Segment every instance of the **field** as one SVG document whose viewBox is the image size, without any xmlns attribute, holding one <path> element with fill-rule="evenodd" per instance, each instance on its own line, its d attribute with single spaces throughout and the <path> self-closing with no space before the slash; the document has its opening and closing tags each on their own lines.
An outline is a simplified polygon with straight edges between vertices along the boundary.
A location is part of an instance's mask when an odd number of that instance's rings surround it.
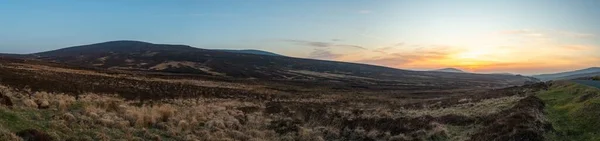
<svg viewBox="0 0 600 141">
<path fill-rule="evenodd" d="M 538 91 L 548 89 L 544 83 L 498 89 L 491 88 L 459 88 L 442 85 L 419 86 L 405 85 L 378 87 L 364 83 L 342 83 L 322 81 L 240 79 L 193 75 L 172 74 L 168 73 L 121 71 L 74 67 L 32 60 L 0 59 L 0 102 L 4 105 L 0 109 L 0 140 L 41 139 L 66 140 L 268 140 L 471 140 L 544 140 L 544 135 L 550 127 L 542 112 L 544 105 L 542 101 L 534 96 Z"/>
</svg>

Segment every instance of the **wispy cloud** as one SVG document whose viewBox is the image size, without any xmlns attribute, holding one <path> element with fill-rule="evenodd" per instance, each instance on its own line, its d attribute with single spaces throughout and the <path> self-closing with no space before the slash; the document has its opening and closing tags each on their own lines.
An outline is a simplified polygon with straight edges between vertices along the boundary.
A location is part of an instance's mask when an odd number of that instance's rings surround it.
<svg viewBox="0 0 600 141">
<path fill-rule="evenodd" d="M 362 46 L 357 45 L 339 44 L 334 43 L 330 42 L 309 41 L 300 40 L 283 40 L 281 41 L 293 43 L 298 45 L 305 46 L 321 48 L 326 48 L 337 47 L 348 48 L 361 49 L 365 50 L 366 48 Z"/>
<path fill-rule="evenodd" d="M 297 40 L 283 40 L 283 41 L 297 44 L 298 45 L 306 46 L 317 47 L 331 47 L 333 44 L 332 43 L 324 42 L 311 41 Z"/>
<path fill-rule="evenodd" d="M 345 47 L 352 48 L 361 49 L 365 50 L 366 48 L 361 46 L 355 45 L 334 45 L 334 47 Z"/>
<path fill-rule="evenodd" d="M 596 37 L 596 35 L 588 33 L 580 33 L 576 32 L 560 31 L 562 32 L 558 32 L 564 36 L 576 38 L 592 38 Z"/>
<path fill-rule="evenodd" d="M 400 47 L 406 45 L 404 42 L 400 42 L 392 45 L 379 48 L 372 50 L 375 52 L 379 53 L 388 54 L 390 50 L 395 49 L 393 48 Z"/>
<path fill-rule="evenodd" d="M 496 46 L 482 47 L 478 46 L 474 47 L 445 45 L 417 45 L 400 43 L 375 49 L 368 53 L 364 52 L 357 53 L 341 54 L 333 53 L 327 50 L 316 50 L 311 53 L 311 57 L 330 59 L 387 66 L 403 69 L 409 69 L 424 70 L 448 67 L 454 67 L 474 72 L 486 73 L 501 72 L 506 72 L 530 74 L 558 70 L 563 71 L 600 65 L 600 56 L 594 52 L 600 52 L 600 46 L 573 44 L 567 44 L 553 40 L 541 40 L 540 39 L 521 36 L 525 40 L 531 40 L 532 42 L 519 43 L 512 46 L 502 45 Z M 529 32 L 520 32 L 517 34 L 529 34 Z"/>
<path fill-rule="evenodd" d="M 387 50 L 388 51 L 394 48 L 393 46 L 387 46 L 389 47 L 385 47 L 374 49 L 373 51 L 378 53 L 387 54 L 388 54 Z"/>
<path fill-rule="evenodd" d="M 538 30 L 524 29 L 521 29 L 517 30 L 506 30 L 498 32 L 501 34 L 510 35 L 518 35 L 534 37 L 544 37 L 549 36 L 558 37 L 562 37 L 581 38 L 591 38 L 596 37 L 596 35 L 589 33 L 582 33 L 569 31 L 553 30 Z"/>
<path fill-rule="evenodd" d="M 341 54 L 337 54 L 325 49 L 314 49 L 309 55 L 308 57 L 310 58 L 327 59 L 335 59 L 341 56 L 344 56 Z"/>
<path fill-rule="evenodd" d="M 569 50 L 582 51 L 594 51 L 592 50 L 596 49 L 596 47 L 584 45 L 562 45 L 562 47 Z"/>
<path fill-rule="evenodd" d="M 312 47 L 308 57 L 322 59 L 363 63 L 393 67 L 403 69 L 415 69 L 420 70 L 441 68 L 448 67 L 454 67 L 480 73 L 501 72 L 523 73 L 530 74 L 544 72 L 551 70 L 558 70 L 563 71 L 600 65 L 600 56 L 595 52 L 600 52 L 600 46 L 589 44 L 575 40 L 563 40 L 566 38 L 590 38 L 596 36 L 592 34 L 547 30 L 536 30 L 523 29 L 519 30 L 507 30 L 484 34 L 490 36 L 477 36 L 481 42 L 470 44 L 462 44 L 458 43 L 454 44 L 433 45 L 425 43 L 418 44 L 401 42 L 381 46 L 372 49 L 356 45 L 342 44 L 336 40 L 322 41 L 290 40 L 283 40 L 286 42 L 301 46 Z"/>
<path fill-rule="evenodd" d="M 436 62 L 449 58 L 449 56 L 455 52 L 451 50 L 448 50 L 444 47 L 438 46 L 440 47 L 421 48 L 409 51 L 403 52 L 389 53 L 386 55 L 369 58 L 365 58 L 357 61 L 357 62 L 373 64 L 382 65 L 401 68 L 410 65 L 423 65 L 418 67 L 433 65 L 429 63 Z M 386 48 L 381 48 L 384 49 Z"/>
<path fill-rule="evenodd" d="M 534 30 L 524 29 L 521 29 L 517 30 L 506 30 L 498 32 L 501 34 L 510 35 L 518 35 L 534 37 L 542 37 L 546 36 L 546 34 L 542 32 Z"/>
</svg>

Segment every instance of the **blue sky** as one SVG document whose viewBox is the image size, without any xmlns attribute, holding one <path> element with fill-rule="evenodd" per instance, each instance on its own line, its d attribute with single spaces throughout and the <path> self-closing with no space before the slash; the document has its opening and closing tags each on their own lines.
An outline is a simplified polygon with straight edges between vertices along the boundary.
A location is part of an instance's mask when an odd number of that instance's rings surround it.
<svg viewBox="0 0 600 141">
<path fill-rule="evenodd" d="M 137 40 L 157 43 L 184 44 L 202 48 L 251 49 L 266 50 L 290 56 L 366 63 L 417 70 L 447 67 L 456 67 L 478 72 L 507 72 L 524 73 L 551 72 L 599 65 L 599 56 L 589 52 L 599 51 L 600 19 L 600 0 L 515 0 L 493 1 L 469 0 L 446 1 L 440 0 L 238 0 L 57 0 L 50 1 L 34 0 L 0 0 L 0 52 L 13 53 L 30 53 L 77 45 L 116 40 Z M 535 56 L 539 58 L 557 57 L 564 58 L 559 66 L 550 64 L 527 68 L 531 64 L 543 64 L 542 60 L 524 56 Z M 572 49 L 570 55 L 564 55 L 565 49 Z M 552 50 L 537 55 L 539 50 Z M 586 61 L 567 61 L 576 59 Z"/>
</svg>

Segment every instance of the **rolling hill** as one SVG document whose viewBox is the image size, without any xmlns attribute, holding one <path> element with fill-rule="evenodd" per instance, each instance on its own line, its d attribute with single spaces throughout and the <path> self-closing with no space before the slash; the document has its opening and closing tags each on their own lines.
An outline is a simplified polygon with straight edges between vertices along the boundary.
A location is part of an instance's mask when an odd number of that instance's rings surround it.
<svg viewBox="0 0 600 141">
<path fill-rule="evenodd" d="M 526 140 L 542 140 L 548 126 L 542 111 L 543 103 L 531 95 L 548 87 L 543 83 L 489 90 L 475 85 L 488 84 L 495 86 L 499 85 L 481 80 L 484 76 L 459 75 L 473 80 L 458 79 L 452 80 L 433 74 L 396 70 L 399 74 L 410 74 L 419 76 L 398 76 L 412 79 L 386 82 L 386 80 L 371 80 L 370 83 L 348 81 L 354 79 L 369 79 L 351 75 L 331 74 L 325 75 L 310 71 L 295 71 L 308 76 L 321 75 L 329 81 L 315 81 L 248 79 L 241 79 L 225 76 L 211 76 L 175 73 L 158 73 L 151 71 L 132 71 L 82 67 L 38 60 L 0 57 L 0 118 L 0 135 L 0 140 L 29 140 L 33 136 L 41 140 L 187 140 L 191 139 L 212 140 L 293 140 L 299 138 L 303 140 L 428 140 L 504 140 L 515 138 Z M 313 59 L 310 63 L 321 62 Z M 418 78 L 425 76 L 434 78 Z"/>
<path fill-rule="evenodd" d="M 15 137 L 1 140 L 16 140 L 29 136 L 23 132 L 34 132 L 51 140 L 94 140 L 100 134 L 104 140 L 182 140 L 198 138 L 205 140 L 229 139 L 234 140 L 280 140 L 300 138 L 308 140 L 390 140 L 397 136 L 407 140 L 464 140 L 506 140 L 512 138 L 530 140 L 543 139 L 545 123 L 540 100 L 530 96 L 548 87 L 544 83 L 516 86 L 537 80 L 523 76 L 404 70 L 371 65 L 214 50 L 201 49 L 183 45 L 166 45 L 132 41 L 115 41 L 71 47 L 52 51 L 8 57 L 0 57 L 0 105 L 8 106 L 0 109 L 0 116 L 13 118 L 0 118 L 0 133 Z M 236 134 L 212 133 L 212 130 Z"/>
<path fill-rule="evenodd" d="M 404 70 L 372 65 L 298 58 L 233 51 L 207 50 L 184 45 L 173 45 L 157 44 L 135 41 L 112 41 L 101 43 L 70 47 L 56 50 L 25 55 L 32 59 L 70 64 L 80 66 L 118 70 L 126 70 L 204 75 L 219 77 L 275 80 L 322 81 L 367 84 L 392 87 L 400 85 L 423 86 L 464 87 L 501 87 L 519 85 L 535 80 L 530 78 L 517 76 L 441 72 Z"/>
<path fill-rule="evenodd" d="M 537 78 L 543 81 L 555 80 L 559 80 L 574 79 L 584 77 L 591 77 L 595 76 L 600 75 L 600 67 L 593 67 L 585 69 L 584 69 L 566 72 L 557 73 L 553 74 L 547 74 L 537 75 L 531 76 Z"/>
</svg>

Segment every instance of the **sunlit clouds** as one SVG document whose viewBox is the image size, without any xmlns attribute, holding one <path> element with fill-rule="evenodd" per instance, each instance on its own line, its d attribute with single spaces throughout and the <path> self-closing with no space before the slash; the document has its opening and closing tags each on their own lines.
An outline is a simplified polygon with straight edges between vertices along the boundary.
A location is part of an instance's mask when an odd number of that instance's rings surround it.
<svg viewBox="0 0 600 141">
<path fill-rule="evenodd" d="M 443 45 L 429 44 L 413 44 L 406 42 L 400 42 L 395 44 L 385 45 L 378 47 L 366 47 L 368 51 L 363 50 L 351 51 L 347 53 L 342 53 L 324 49 L 315 49 L 309 57 L 313 58 L 326 59 L 364 63 L 387 66 L 397 68 L 405 69 L 426 70 L 450 67 L 454 67 L 473 72 L 484 73 L 518 73 L 529 74 L 576 69 L 600 65 L 600 47 L 593 45 L 579 43 L 568 38 L 585 38 L 582 40 L 589 40 L 594 39 L 595 35 L 591 34 L 559 31 L 548 31 L 523 29 L 521 30 L 508 30 L 469 36 L 472 39 L 466 39 L 462 41 L 453 41 L 457 44 L 447 44 Z"/>
<path fill-rule="evenodd" d="M 12 19 L 0 25 L 0 53 L 32 53 L 57 49 L 71 46 L 117 40 L 135 40 L 166 44 L 179 44 L 208 49 L 257 49 L 293 57 L 366 63 L 403 69 L 426 70 L 454 67 L 477 73 L 507 73 L 534 74 L 556 72 L 600 66 L 600 17 L 600 3 L 596 0 L 376 0 L 312 0 L 192 1 L 171 1 L 157 0 L 100 2 L 88 1 L 16 1 L 0 4 L 0 19 Z"/>
</svg>

